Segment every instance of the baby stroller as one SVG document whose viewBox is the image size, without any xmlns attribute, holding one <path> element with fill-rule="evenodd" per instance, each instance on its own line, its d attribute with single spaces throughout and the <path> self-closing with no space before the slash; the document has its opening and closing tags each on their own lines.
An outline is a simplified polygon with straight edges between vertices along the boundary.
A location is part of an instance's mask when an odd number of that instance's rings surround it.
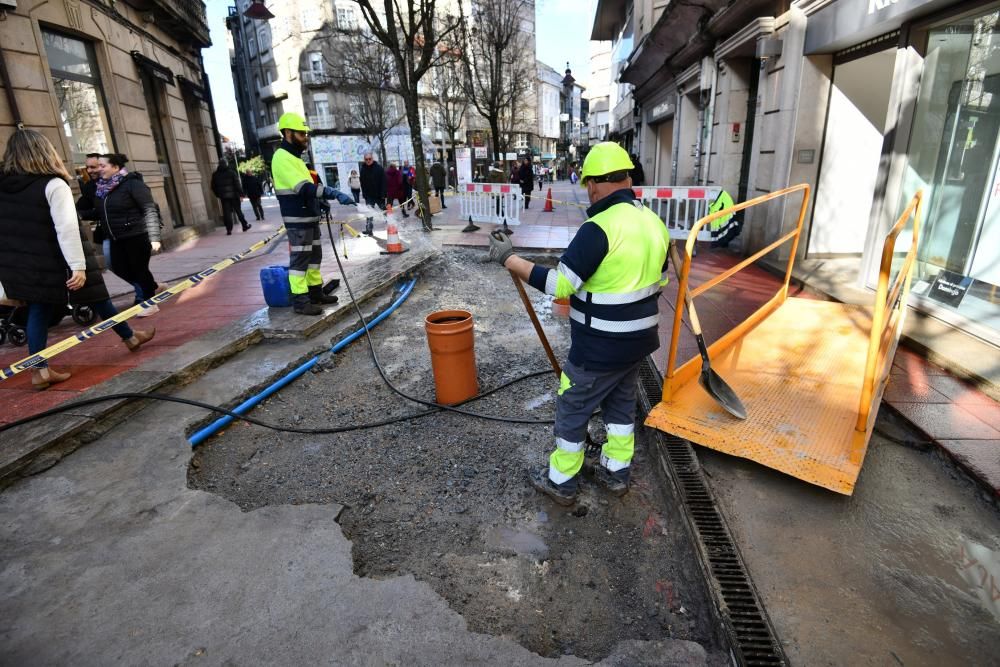
<svg viewBox="0 0 1000 667">
<path fill-rule="evenodd" d="M 0 305 L 0 345 L 8 341 L 13 345 L 22 346 L 27 343 L 26 327 L 28 310 L 27 306 Z M 87 326 L 93 323 L 96 318 L 96 313 L 91 307 L 85 304 L 55 308 L 49 322 L 49 328 L 56 326 L 69 314 L 78 325 Z"/>
</svg>

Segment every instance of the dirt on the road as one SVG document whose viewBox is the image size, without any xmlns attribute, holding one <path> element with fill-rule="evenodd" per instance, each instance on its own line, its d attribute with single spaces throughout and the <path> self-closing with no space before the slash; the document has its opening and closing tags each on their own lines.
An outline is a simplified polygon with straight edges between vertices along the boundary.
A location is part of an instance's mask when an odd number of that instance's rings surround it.
<svg viewBox="0 0 1000 667">
<path fill-rule="evenodd" d="M 528 487 L 527 468 L 546 464 L 553 442 L 551 424 L 514 424 L 441 413 L 380 427 L 333 435 L 295 435 L 237 423 L 198 449 L 189 470 L 189 486 L 226 497 L 246 511 L 277 504 L 325 503 L 345 505 L 339 521 L 352 544 L 356 574 L 377 579 L 409 575 L 429 585 L 466 619 L 471 631 L 509 637 L 543 656 L 570 654 L 592 660 L 603 659 L 619 641 L 681 638 L 703 644 L 713 665 L 725 662 L 706 591 L 682 517 L 659 471 L 647 459 L 648 440 L 639 428 L 631 493 L 616 499 L 585 480 L 577 506 L 563 509 Z M 466 309 L 474 314 L 479 385 L 483 391 L 530 372 L 547 369 L 546 358 L 505 269 L 482 263 L 483 251 L 449 250 L 423 270 L 410 299 L 372 333 L 378 355 L 388 377 L 403 391 L 432 401 L 434 386 L 424 328 L 424 316 L 441 309 Z M 379 378 L 363 338 L 255 409 L 254 417 L 290 426 L 315 427 L 364 423 L 421 412 L 426 408 L 397 397 Z M 476 412 L 538 420 L 552 419 L 557 381 L 548 372 L 466 406 Z M 568 322 L 552 317 L 549 298 L 534 292 L 532 298 L 560 359 L 568 348 Z"/>
</svg>

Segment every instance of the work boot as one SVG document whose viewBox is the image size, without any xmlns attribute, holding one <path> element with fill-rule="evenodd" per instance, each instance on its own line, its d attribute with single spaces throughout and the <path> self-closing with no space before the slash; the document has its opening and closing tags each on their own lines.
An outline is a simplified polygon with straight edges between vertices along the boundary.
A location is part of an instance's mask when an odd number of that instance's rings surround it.
<svg viewBox="0 0 1000 667">
<path fill-rule="evenodd" d="M 295 295 L 293 304 L 294 312 L 300 314 L 315 316 L 323 314 L 323 309 L 314 304 L 310 300 L 309 295 Z"/>
<path fill-rule="evenodd" d="M 340 278 L 332 278 L 324 284 L 322 290 L 324 294 L 329 294 L 339 288 L 340 284 Z"/>
<path fill-rule="evenodd" d="M 322 286 L 309 286 L 308 291 L 309 300 L 313 304 L 331 305 L 338 303 L 339 300 L 337 296 L 324 294 Z"/>
<path fill-rule="evenodd" d="M 576 500 L 577 487 L 576 478 L 562 484 L 555 484 L 549 477 L 547 467 L 542 467 L 529 470 L 529 482 L 538 491 L 548 496 L 556 503 L 563 506 L 569 506 L 574 504 Z"/>
<path fill-rule="evenodd" d="M 123 342 L 130 352 L 135 352 L 143 345 L 153 339 L 155 335 L 155 328 L 148 331 L 137 330 L 133 330 L 133 336 L 128 339 L 123 339 Z"/>
<path fill-rule="evenodd" d="M 596 482 L 612 495 L 620 497 L 626 494 L 629 489 L 629 468 L 615 472 L 609 471 L 604 465 L 598 464 L 593 467 L 593 477 Z"/>
</svg>

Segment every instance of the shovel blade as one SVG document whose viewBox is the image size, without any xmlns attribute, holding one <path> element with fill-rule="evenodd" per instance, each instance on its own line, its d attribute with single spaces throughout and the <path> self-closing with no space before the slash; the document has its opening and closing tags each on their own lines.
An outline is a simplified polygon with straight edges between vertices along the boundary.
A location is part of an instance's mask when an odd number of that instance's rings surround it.
<svg viewBox="0 0 1000 667">
<path fill-rule="evenodd" d="M 745 420 L 747 416 L 746 408 L 733 389 L 710 367 L 704 365 L 698 382 L 714 400 L 729 413 L 738 419 Z"/>
</svg>

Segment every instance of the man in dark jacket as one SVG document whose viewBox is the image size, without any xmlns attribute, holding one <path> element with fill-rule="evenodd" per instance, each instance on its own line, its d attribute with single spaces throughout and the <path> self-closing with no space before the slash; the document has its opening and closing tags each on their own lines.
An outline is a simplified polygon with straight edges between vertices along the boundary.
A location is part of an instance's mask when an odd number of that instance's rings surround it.
<svg viewBox="0 0 1000 667">
<path fill-rule="evenodd" d="M 629 172 L 634 186 L 641 186 L 645 184 L 644 170 L 639 159 L 635 154 L 631 154 L 630 158 L 634 165 L 634 169 Z"/>
<path fill-rule="evenodd" d="M 518 170 L 518 179 L 525 202 L 525 209 L 530 207 L 531 192 L 534 186 L 534 177 L 529 158 L 525 157 L 521 165 Z"/>
<path fill-rule="evenodd" d="M 234 224 L 234 217 L 238 217 L 244 232 L 250 229 L 251 225 L 246 220 L 241 209 L 241 199 L 243 194 L 238 174 L 229 167 L 226 161 L 222 160 L 212 177 L 211 186 L 213 193 L 220 199 L 223 209 L 223 220 L 227 230 L 227 235 L 231 235 Z"/>
<path fill-rule="evenodd" d="M 384 210 L 386 194 L 386 180 L 385 173 L 381 165 L 375 161 L 371 153 L 366 153 L 364 157 L 364 161 L 360 168 L 359 176 L 361 183 L 362 195 L 367 205 L 377 207 Z"/>
<path fill-rule="evenodd" d="M 442 209 L 446 209 L 444 196 L 444 192 L 446 185 L 446 174 L 444 166 L 441 162 L 435 161 L 430 168 L 430 174 L 434 190 L 441 203 Z"/>
<path fill-rule="evenodd" d="M 261 203 L 261 199 L 263 192 L 260 179 L 248 169 L 241 175 L 241 180 L 242 188 L 244 193 L 250 201 L 257 221 L 264 220 L 264 212 Z"/>
</svg>

